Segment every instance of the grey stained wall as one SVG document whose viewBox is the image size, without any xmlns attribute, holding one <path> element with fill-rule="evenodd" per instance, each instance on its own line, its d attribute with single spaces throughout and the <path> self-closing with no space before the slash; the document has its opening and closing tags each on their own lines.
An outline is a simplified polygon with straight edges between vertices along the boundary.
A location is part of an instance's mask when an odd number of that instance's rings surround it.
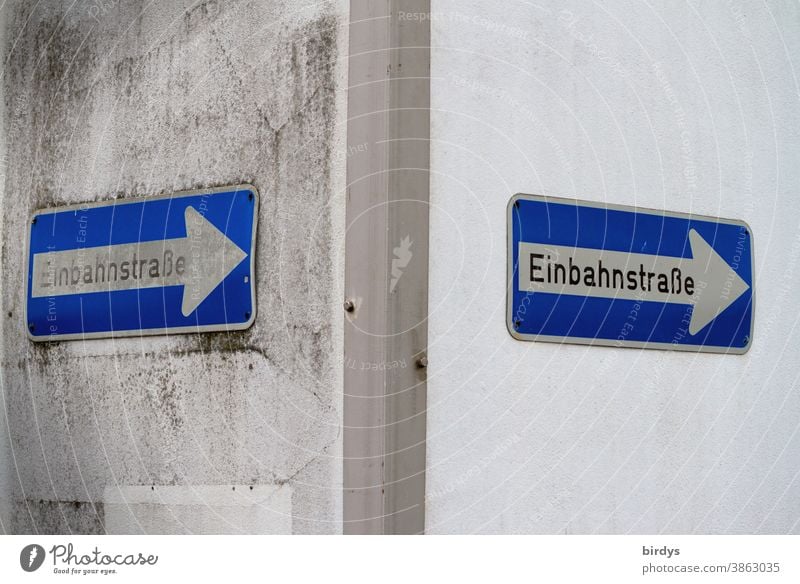
<svg viewBox="0 0 800 584">
<path fill-rule="evenodd" d="M 246 1 L 164 2 L 98 0 L 94 2 L 13 2 L 5 11 L 3 89 L 7 160 L 2 205 L 2 379 L 11 450 L 4 479 L 12 489 L 4 531 L 41 533 L 125 531 L 252 531 L 333 532 L 341 530 L 341 292 L 344 220 L 343 213 L 347 2 Z M 247 332 L 34 344 L 25 336 L 23 280 L 24 244 L 29 213 L 46 207 L 240 183 L 255 184 L 261 195 L 257 250 L 258 319 Z M 254 515 L 248 506 L 269 512 Z"/>
<path fill-rule="evenodd" d="M 0 533 L 7 533 L 10 529 L 10 502 L 9 495 L 11 491 L 11 474 L 12 470 L 10 445 L 4 405 L 3 376 L 0 375 L 0 526 Z M 8 166 L 7 161 L 5 122 L 5 116 L 0 114 L 0 218 L 4 210 L 5 178 Z M 0 10 L 0 60 L 5 61 L 6 52 L 4 19 L 8 11 L 5 5 Z M 4 103 L 4 85 L 0 83 L 0 103 Z M 3 295 L 4 285 L 4 278 L 0 277 L 0 299 Z M 3 336 L 0 332 L 0 354 L 3 354 L 4 346 Z M 3 242 L 3 222 L 0 220 L 0 242 Z"/>
</svg>

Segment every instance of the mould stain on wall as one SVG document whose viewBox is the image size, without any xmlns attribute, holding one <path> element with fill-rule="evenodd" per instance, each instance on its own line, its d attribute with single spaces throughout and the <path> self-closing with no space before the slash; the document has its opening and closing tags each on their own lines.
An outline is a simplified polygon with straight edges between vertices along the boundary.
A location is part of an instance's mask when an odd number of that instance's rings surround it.
<svg viewBox="0 0 800 584">
<path fill-rule="evenodd" d="M 292 484 L 293 531 L 306 532 L 336 531 L 340 495 L 340 350 L 334 340 L 342 324 L 337 306 L 343 227 L 332 208 L 335 182 L 345 170 L 331 149 L 344 132 L 342 34 L 347 22 L 346 2 L 299 8 L 288 2 L 169 3 L 165 7 L 124 0 L 96 13 L 58 6 L 32 7 L 18 0 L 7 24 L 7 38 L 17 38 L 4 78 L 7 115 L 14 100 L 23 100 L 8 148 L 10 165 L 6 183 L 2 269 L 7 282 L 22 282 L 28 217 L 33 210 L 69 204 L 244 183 L 254 184 L 261 194 L 257 249 L 258 319 L 249 331 L 172 337 L 35 344 L 25 339 L 23 286 L 4 285 L 2 331 L 6 341 L 2 361 L 10 430 L 20 478 L 15 498 L 12 529 L 16 532 L 103 532 L 102 495 L 107 485 Z"/>
</svg>

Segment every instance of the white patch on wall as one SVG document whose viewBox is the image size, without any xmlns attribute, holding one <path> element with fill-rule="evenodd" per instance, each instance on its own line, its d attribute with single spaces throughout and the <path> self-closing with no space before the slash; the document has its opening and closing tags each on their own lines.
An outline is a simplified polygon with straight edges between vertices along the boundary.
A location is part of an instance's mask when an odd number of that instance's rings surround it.
<svg viewBox="0 0 800 584">
<path fill-rule="evenodd" d="M 291 487 L 286 485 L 225 485 L 157 486 L 108 486 L 104 491 L 105 527 L 108 534 L 292 534 L 292 497 Z"/>
</svg>

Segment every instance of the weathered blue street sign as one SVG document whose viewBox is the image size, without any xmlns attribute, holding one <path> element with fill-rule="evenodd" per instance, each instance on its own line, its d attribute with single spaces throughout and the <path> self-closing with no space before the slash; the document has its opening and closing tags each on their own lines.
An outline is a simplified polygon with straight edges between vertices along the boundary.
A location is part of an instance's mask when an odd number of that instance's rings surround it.
<svg viewBox="0 0 800 584">
<path fill-rule="evenodd" d="M 745 222 L 590 202 L 520 194 L 513 196 L 508 207 L 508 277 L 507 326 L 513 337 L 522 340 L 744 354 L 752 343 L 754 289 L 752 233 Z"/>
<path fill-rule="evenodd" d="M 254 264 L 258 195 L 254 187 L 243 185 L 152 197 L 109 201 L 36 211 L 31 220 L 28 248 L 26 320 L 30 339 L 44 341 L 246 329 L 253 323 L 256 314 Z"/>
</svg>

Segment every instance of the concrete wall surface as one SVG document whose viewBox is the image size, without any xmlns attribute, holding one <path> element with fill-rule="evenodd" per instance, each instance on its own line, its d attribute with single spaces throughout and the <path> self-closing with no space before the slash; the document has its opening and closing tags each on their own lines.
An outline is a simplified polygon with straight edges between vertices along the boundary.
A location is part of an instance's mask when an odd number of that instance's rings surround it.
<svg viewBox="0 0 800 584">
<path fill-rule="evenodd" d="M 512 0 L 492 8 L 480 0 L 434 0 L 432 22 L 431 229 L 426 532 L 641 533 L 800 533 L 800 318 L 796 309 L 800 284 L 800 117 L 797 57 L 800 53 L 800 6 L 795 2 L 648 3 L 639 1 L 539 3 Z M 743 356 L 676 353 L 514 341 L 506 329 L 506 204 L 516 191 L 747 220 L 754 233 L 756 303 L 753 348 Z"/>
<path fill-rule="evenodd" d="M 396 13 L 397 22 L 432 19 L 430 236 L 427 401 L 426 533 L 800 533 L 800 319 L 796 308 L 800 281 L 800 94 L 796 58 L 800 53 L 800 6 L 791 2 L 647 3 L 623 0 L 591 5 L 573 0 L 550 6 L 523 1 L 433 0 L 433 13 Z M 343 313 L 349 1 L 264 0 L 28 2 L 13 0 L 0 6 L 0 49 L 3 56 L 0 161 L 1 322 L 0 531 L 14 533 L 336 533 L 342 531 Z M 506 204 L 517 191 L 745 220 L 755 236 L 756 304 L 753 344 L 746 355 L 693 354 L 514 341 L 506 329 Z M 256 323 L 247 332 L 42 343 L 27 340 L 23 288 L 28 216 L 36 209 L 246 183 L 259 189 Z"/>
<path fill-rule="evenodd" d="M 345 97 L 348 3 L 271 0 L 189 1 L 96 0 L 85 2 L 11 2 L 3 5 L 3 45 L 7 58 L 3 72 L 5 140 L 8 153 L 2 202 L 2 384 L 12 458 L 0 461 L 10 501 L 1 529 L 15 533 L 190 532 L 341 532 L 341 407 L 342 341 L 341 290 L 344 241 Z M 243 183 L 251 183 L 261 192 L 257 260 L 258 318 L 246 332 L 33 344 L 25 336 L 23 274 L 27 220 L 33 209 Z"/>
</svg>

